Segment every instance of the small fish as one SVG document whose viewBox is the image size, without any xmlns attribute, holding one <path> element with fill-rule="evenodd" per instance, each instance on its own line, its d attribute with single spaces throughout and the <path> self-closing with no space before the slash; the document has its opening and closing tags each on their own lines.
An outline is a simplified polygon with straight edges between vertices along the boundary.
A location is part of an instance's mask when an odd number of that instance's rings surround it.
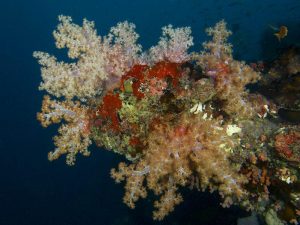
<svg viewBox="0 0 300 225">
<path fill-rule="evenodd" d="M 282 41 L 280 40 L 284 38 L 287 36 L 288 32 L 288 28 L 285 26 L 280 26 L 280 28 L 277 28 L 270 25 L 271 29 L 275 30 L 277 32 L 273 34 L 277 37 L 278 41 Z"/>
</svg>

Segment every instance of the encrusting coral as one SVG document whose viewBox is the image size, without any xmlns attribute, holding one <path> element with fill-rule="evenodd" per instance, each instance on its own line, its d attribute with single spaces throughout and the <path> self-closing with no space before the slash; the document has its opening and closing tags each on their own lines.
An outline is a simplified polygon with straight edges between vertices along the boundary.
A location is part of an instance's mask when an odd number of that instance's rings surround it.
<svg viewBox="0 0 300 225">
<path fill-rule="evenodd" d="M 190 27 L 174 28 L 170 25 L 162 28 L 162 36 L 157 45 L 144 52 L 137 42 L 138 37 L 134 25 L 125 21 L 112 28 L 108 35 L 101 37 L 97 35 L 94 23 L 84 19 L 82 26 L 74 24 L 71 18 L 66 16 L 59 16 L 59 24 L 54 34 L 57 48 L 67 48 L 71 63 L 59 62 L 55 57 L 43 52 L 33 52 L 41 66 L 42 82 L 39 89 L 46 91 L 58 100 L 51 100 L 50 96 L 46 95 L 38 119 L 44 127 L 54 123 L 66 122 L 59 129 L 59 135 L 54 138 L 55 150 L 49 153 L 49 160 L 54 160 L 66 153 L 68 165 L 74 165 L 76 154 L 90 155 L 88 148 L 93 141 L 99 146 L 127 157 L 127 162 L 121 162 L 117 169 L 111 169 L 111 176 L 117 182 L 125 182 L 124 202 L 132 209 L 140 198 L 146 198 L 149 191 L 159 198 L 154 203 L 153 219 L 161 220 L 172 211 L 184 199 L 179 189 L 189 187 L 199 190 L 219 191 L 225 208 L 235 203 L 246 209 L 256 211 L 262 214 L 271 207 L 274 211 L 276 203 L 286 200 L 271 189 L 287 180 L 297 181 L 296 173 L 281 158 L 271 163 L 272 157 L 286 155 L 291 145 L 299 142 L 298 128 L 292 128 L 293 132 L 277 133 L 279 126 L 274 124 L 277 117 L 276 105 L 258 93 L 250 93 L 246 86 L 260 80 L 260 73 L 244 62 L 233 59 L 231 45 L 226 42 L 231 32 L 227 30 L 225 21 L 221 21 L 205 31 L 213 39 L 203 44 L 203 52 L 190 54 L 188 50 L 193 44 Z M 298 156 L 298 147 L 293 147 L 293 154 Z M 277 174 L 272 180 L 270 174 Z M 288 140 L 292 137 L 294 142 Z M 277 135 L 274 140 L 273 134 Z M 268 197 L 273 194 L 273 198 Z"/>
</svg>

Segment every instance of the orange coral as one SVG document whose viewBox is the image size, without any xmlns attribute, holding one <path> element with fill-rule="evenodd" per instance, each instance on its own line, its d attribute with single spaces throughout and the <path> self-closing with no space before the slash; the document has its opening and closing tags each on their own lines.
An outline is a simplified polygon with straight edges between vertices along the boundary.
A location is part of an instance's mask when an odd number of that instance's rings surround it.
<svg viewBox="0 0 300 225">
<path fill-rule="evenodd" d="M 285 134 L 280 134 L 276 135 L 275 140 L 275 148 L 278 153 L 285 158 L 289 160 L 295 161 L 299 161 L 300 160 L 299 153 L 293 152 L 292 148 L 290 147 L 293 145 L 299 144 L 300 142 L 300 133 L 296 131 L 290 131 L 289 133 Z"/>
<path fill-rule="evenodd" d="M 243 200 L 247 195 L 246 191 L 242 187 L 246 181 L 245 177 L 238 174 L 236 169 L 231 166 L 228 160 L 226 151 L 219 146 L 233 146 L 234 144 L 222 127 L 220 121 L 216 119 L 208 120 L 196 116 L 192 117 L 186 115 L 179 119 L 176 126 L 170 126 L 169 124 L 157 125 L 151 132 L 148 138 L 148 145 L 145 150 L 145 154 L 140 160 L 129 165 L 121 163 L 118 170 L 113 169 L 111 175 L 118 182 L 126 180 L 124 202 L 133 209 L 135 202 L 141 197 L 145 197 L 147 191 L 150 190 L 160 196 L 160 200 L 155 202 L 154 206 L 157 210 L 153 214 L 154 219 L 161 220 L 175 208 L 173 207 L 182 201 L 182 196 L 178 193 L 178 187 L 183 186 L 190 186 L 190 177 L 193 175 L 199 177 L 200 183 L 202 190 L 208 188 L 212 191 L 217 189 L 224 199 L 224 206 L 228 206 L 234 202 Z"/>
</svg>

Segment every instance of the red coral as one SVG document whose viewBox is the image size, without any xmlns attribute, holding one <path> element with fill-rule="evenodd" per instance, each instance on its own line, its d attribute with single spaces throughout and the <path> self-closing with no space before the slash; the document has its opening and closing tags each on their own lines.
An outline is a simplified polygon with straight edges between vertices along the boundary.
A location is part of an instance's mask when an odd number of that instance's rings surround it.
<svg viewBox="0 0 300 225">
<path fill-rule="evenodd" d="M 178 63 L 174 63 L 165 61 L 161 61 L 156 64 L 150 69 L 149 68 L 148 73 L 149 77 L 155 77 L 159 79 L 160 80 L 166 79 L 168 77 L 172 78 L 172 82 L 174 87 L 176 87 L 178 84 L 179 78 L 180 78 L 182 74 L 180 69 L 179 68 L 180 64 Z"/>
<path fill-rule="evenodd" d="M 118 117 L 117 112 L 122 106 L 122 102 L 119 98 L 119 96 L 118 94 L 114 94 L 111 92 L 110 92 L 103 97 L 103 102 L 99 109 L 97 110 L 97 114 L 101 116 L 102 119 L 106 119 L 110 120 L 111 124 L 110 128 L 115 131 L 118 131 L 120 126 Z"/>
<path fill-rule="evenodd" d="M 132 91 L 135 96 L 139 99 L 144 98 L 144 93 L 140 89 L 142 84 L 147 84 L 149 89 L 152 94 L 161 94 L 161 90 L 166 88 L 166 84 L 165 82 L 168 77 L 172 79 L 173 88 L 177 87 L 180 78 L 182 74 L 179 63 L 174 63 L 166 61 L 162 61 L 155 64 L 154 66 L 150 68 L 146 65 L 137 65 L 133 66 L 131 70 L 121 77 L 121 85 L 120 90 L 125 91 L 124 82 L 131 79 L 132 83 Z M 158 87 L 159 84 L 162 87 Z"/>
<path fill-rule="evenodd" d="M 299 159 L 298 157 L 294 156 L 294 153 L 292 149 L 291 150 L 291 145 L 295 144 L 300 142 L 300 133 L 293 131 L 291 131 L 287 134 L 280 134 L 276 135 L 275 140 L 275 148 L 278 153 L 285 158 L 293 160 L 295 159 L 295 157 Z"/>
<path fill-rule="evenodd" d="M 167 82 L 164 80 L 158 80 L 158 79 L 154 77 L 146 80 L 148 87 L 148 91 L 151 97 L 152 96 L 159 96 L 163 95 L 164 91 L 167 87 Z"/>
<path fill-rule="evenodd" d="M 143 83 L 145 78 L 144 71 L 149 67 L 146 65 L 134 65 L 131 70 L 121 77 L 121 86 L 120 88 L 123 92 L 124 90 L 124 82 L 129 79 L 132 79 L 132 84 L 133 94 L 139 99 L 140 99 L 144 97 L 144 93 L 142 93 L 139 89 L 141 85 L 141 83 Z"/>
</svg>

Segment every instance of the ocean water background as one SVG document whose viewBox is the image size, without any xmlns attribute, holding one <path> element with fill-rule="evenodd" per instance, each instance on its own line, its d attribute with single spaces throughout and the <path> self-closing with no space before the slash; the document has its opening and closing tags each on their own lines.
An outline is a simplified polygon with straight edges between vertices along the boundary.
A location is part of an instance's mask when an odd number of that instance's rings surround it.
<svg viewBox="0 0 300 225">
<path fill-rule="evenodd" d="M 92 147 L 92 156 L 87 158 L 79 157 L 75 167 L 66 166 L 63 157 L 55 162 L 47 162 L 47 152 L 53 149 L 52 137 L 56 132 L 57 126 L 43 129 L 36 120 L 36 114 L 40 109 L 43 93 L 38 91 L 38 85 L 41 80 L 39 67 L 32 55 L 33 51 L 40 50 L 59 55 L 65 55 L 64 51 L 55 49 L 52 33 L 57 24 L 57 16 L 61 14 L 72 16 L 75 23 L 81 23 L 83 18 L 95 21 L 99 35 L 105 35 L 116 22 L 127 20 L 136 24 L 140 42 L 146 49 L 157 42 L 161 32 L 161 27 L 170 24 L 176 26 L 191 26 L 195 45 L 192 50 L 200 51 L 202 42 L 207 39 L 203 30 L 222 19 L 226 20 L 233 34 L 230 40 L 234 47 L 234 54 L 236 58 L 250 62 L 273 59 L 281 48 L 294 44 L 300 44 L 300 0 L 136 0 L 33 0 L 23 1 L 19 0 L 5 1 L 1 0 L 0 5 L 0 17 L 1 21 L 0 36 L 0 94 L 1 98 L 0 109 L 0 225 L 115 225 L 119 224 L 142 225 L 158 224 L 191 225 L 234 225 L 237 218 L 249 215 L 238 208 L 222 209 L 219 205 L 218 196 L 205 193 L 185 192 L 186 201 L 175 209 L 175 211 L 162 222 L 153 222 L 151 218 L 152 205 L 149 199 L 140 201 L 134 211 L 129 209 L 122 203 L 123 185 L 115 184 L 109 175 L 110 169 L 116 166 L 122 158 L 112 153 Z M 289 30 L 288 37 L 279 43 L 275 37 L 270 26 L 278 27 L 285 24 Z"/>
</svg>

